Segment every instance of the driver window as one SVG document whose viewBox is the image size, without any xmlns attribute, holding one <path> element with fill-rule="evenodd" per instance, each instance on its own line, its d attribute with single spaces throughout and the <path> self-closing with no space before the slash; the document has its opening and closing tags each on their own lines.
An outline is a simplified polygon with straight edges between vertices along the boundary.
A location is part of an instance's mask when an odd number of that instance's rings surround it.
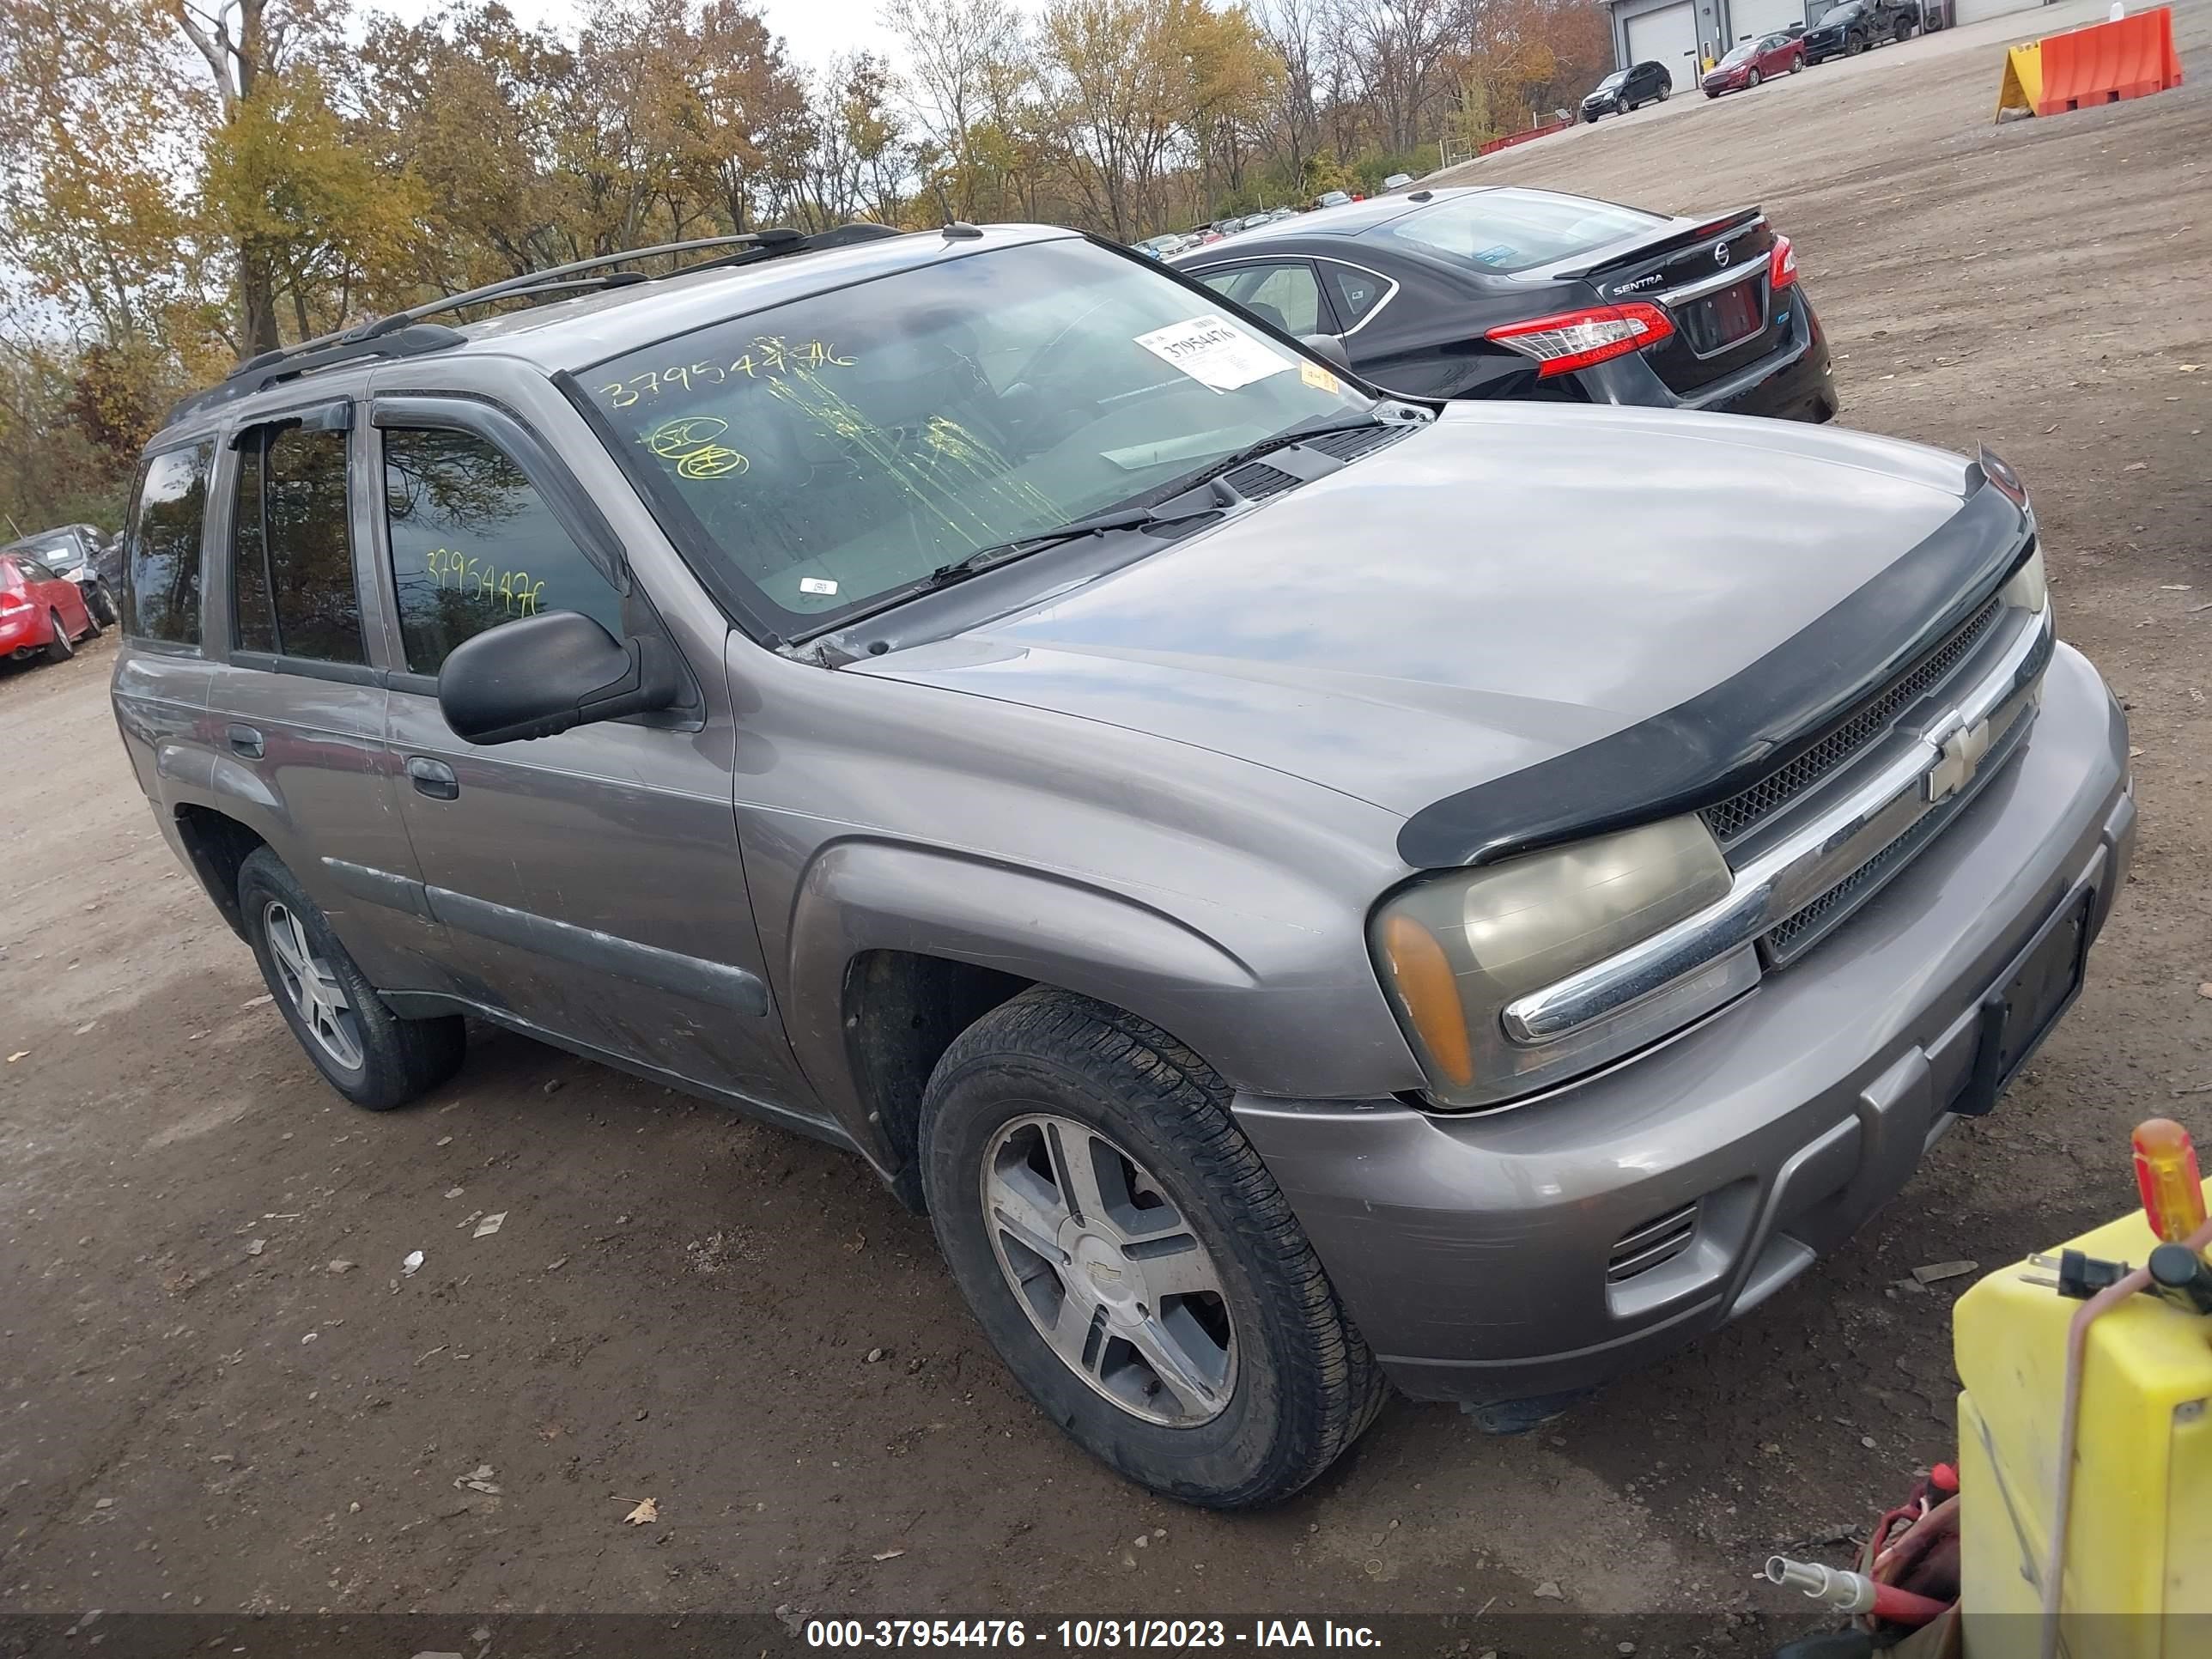
<svg viewBox="0 0 2212 1659">
<path fill-rule="evenodd" d="M 478 633 L 525 616 L 557 611 L 576 611 L 601 623 L 617 639 L 623 635 L 623 599 L 576 544 L 517 464 L 483 438 L 454 429 L 392 428 L 383 431 L 385 489 L 389 542 L 405 656 L 410 671 L 434 676 L 452 649 Z"/>
</svg>

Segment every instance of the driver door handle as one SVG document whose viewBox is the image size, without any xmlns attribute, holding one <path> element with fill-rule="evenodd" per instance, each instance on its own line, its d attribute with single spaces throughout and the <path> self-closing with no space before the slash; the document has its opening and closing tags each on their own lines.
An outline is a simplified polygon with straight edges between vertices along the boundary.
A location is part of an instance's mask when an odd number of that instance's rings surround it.
<svg viewBox="0 0 2212 1659">
<path fill-rule="evenodd" d="M 406 763 L 406 771 L 418 793 L 433 799 L 458 799 L 459 788 L 456 776 L 451 767 L 441 761 L 424 756 L 410 756 Z"/>
</svg>

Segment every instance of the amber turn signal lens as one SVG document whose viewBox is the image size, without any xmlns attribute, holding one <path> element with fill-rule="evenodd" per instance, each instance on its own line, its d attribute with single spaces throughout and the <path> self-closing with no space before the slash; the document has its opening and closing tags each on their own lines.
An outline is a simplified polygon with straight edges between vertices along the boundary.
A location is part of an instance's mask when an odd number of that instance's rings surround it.
<svg viewBox="0 0 2212 1659">
<path fill-rule="evenodd" d="M 1474 1078 L 1473 1057 L 1453 969 L 1440 943 L 1426 928 L 1403 915 L 1389 916 L 1383 928 L 1383 944 L 1395 986 L 1412 1023 L 1436 1068 L 1454 1083 L 1465 1087 Z"/>
</svg>

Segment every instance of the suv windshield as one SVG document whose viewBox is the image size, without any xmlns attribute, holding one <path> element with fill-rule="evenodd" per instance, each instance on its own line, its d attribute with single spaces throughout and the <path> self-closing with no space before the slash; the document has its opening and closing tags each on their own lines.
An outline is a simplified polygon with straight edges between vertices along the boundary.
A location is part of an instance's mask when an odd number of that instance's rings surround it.
<svg viewBox="0 0 2212 1659">
<path fill-rule="evenodd" d="M 1371 402 L 1325 368 L 1223 314 L 1219 302 L 1134 259 L 1072 239 L 977 252 L 722 322 L 600 364 L 578 379 L 679 538 L 759 600 L 781 633 L 807 633 L 973 554 L 1140 499 L 1219 458 L 1300 425 L 1357 414 Z"/>
<path fill-rule="evenodd" d="M 1617 70 L 1604 78 L 1594 90 L 1601 92 L 1616 89 L 1626 83 L 1627 70 Z"/>
<path fill-rule="evenodd" d="M 1487 271 L 1510 274 L 1573 256 L 1668 222 L 1660 216 L 1591 199 L 1533 190 L 1497 187 L 1454 197 L 1377 226 L 1372 233 L 1471 261 Z"/>
</svg>

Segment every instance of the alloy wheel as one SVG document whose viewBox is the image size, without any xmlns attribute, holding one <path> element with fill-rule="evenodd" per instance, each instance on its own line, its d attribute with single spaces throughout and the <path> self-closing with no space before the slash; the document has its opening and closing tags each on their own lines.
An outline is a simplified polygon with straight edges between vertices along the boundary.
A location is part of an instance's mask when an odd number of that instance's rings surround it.
<svg viewBox="0 0 2212 1659">
<path fill-rule="evenodd" d="M 315 953 L 299 917 L 283 901 L 271 899 L 262 913 L 264 930 L 284 994 L 322 1051 L 342 1070 L 360 1071 L 366 1062 L 358 1018 L 328 962 Z"/>
<path fill-rule="evenodd" d="M 1231 1402 L 1237 1368 L 1236 1338 L 1218 1271 L 1209 1252 L 1151 1174 L 1123 1149 L 1090 1127 L 1063 1116 L 1032 1114 L 1010 1121 L 994 1136 L 981 1161 L 981 1196 L 994 1252 L 1011 1291 L 1048 1346 L 1089 1387 L 1135 1418 L 1176 1428 L 1194 1427 L 1218 1416 Z"/>
</svg>

